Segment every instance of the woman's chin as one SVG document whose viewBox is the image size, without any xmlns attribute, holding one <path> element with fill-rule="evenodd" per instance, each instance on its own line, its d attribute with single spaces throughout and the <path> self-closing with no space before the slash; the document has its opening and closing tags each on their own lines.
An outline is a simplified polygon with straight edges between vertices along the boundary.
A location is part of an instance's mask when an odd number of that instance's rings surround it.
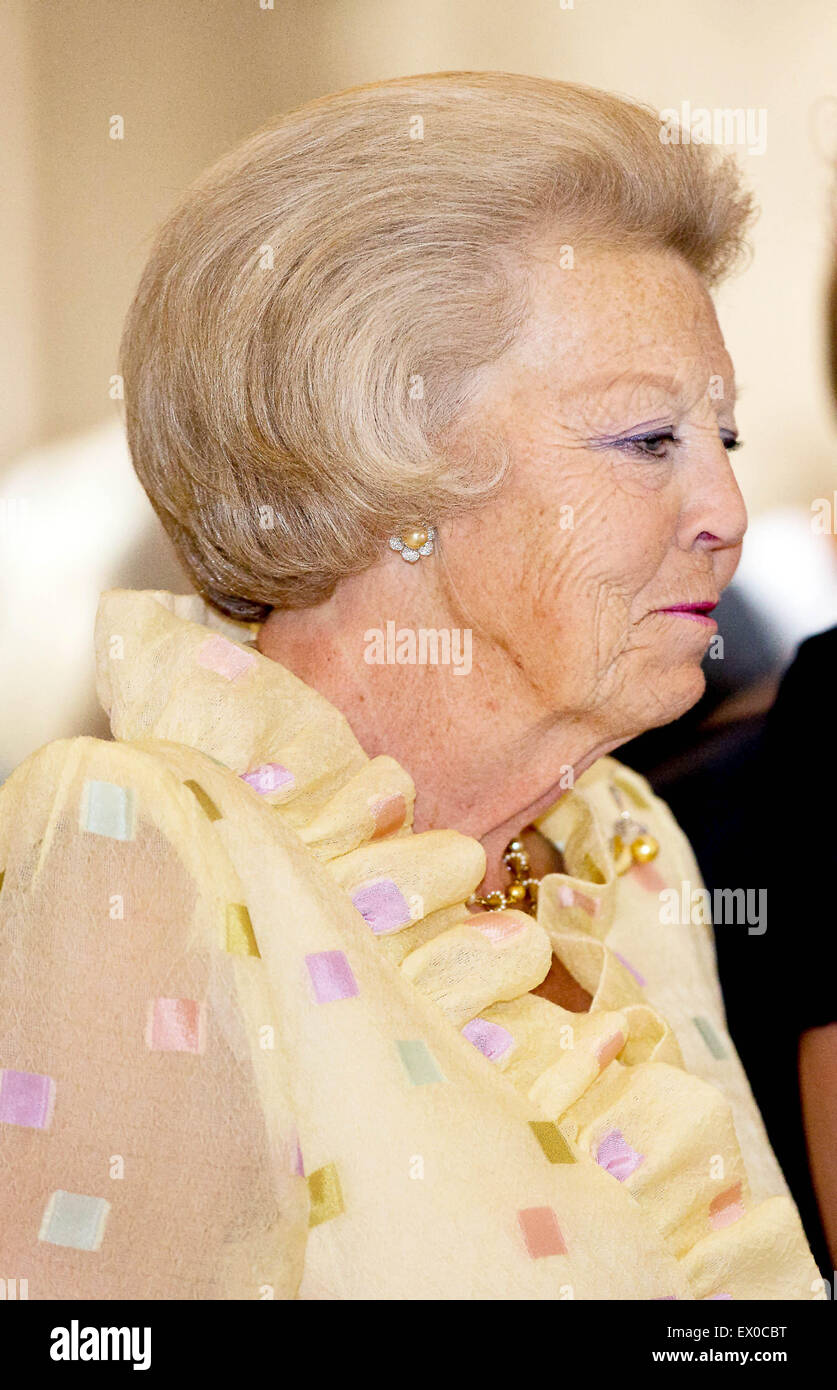
<svg viewBox="0 0 837 1390">
<path fill-rule="evenodd" d="M 706 678 L 701 665 L 692 661 L 660 674 L 659 682 L 648 688 L 648 697 L 645 709 L 646 720 L 643 727 L 643 733 L 646 729 L 661 727 L 681 717 L 697 704 L 706 689 Z"/>
</svg>

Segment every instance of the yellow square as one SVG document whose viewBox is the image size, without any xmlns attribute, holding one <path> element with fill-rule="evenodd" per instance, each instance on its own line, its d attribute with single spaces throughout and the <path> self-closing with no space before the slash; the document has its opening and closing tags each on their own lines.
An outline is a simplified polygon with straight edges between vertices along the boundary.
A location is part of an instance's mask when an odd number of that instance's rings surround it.
<svg viewBox="0 0 837 1390">
<path fill-rule="evenodd" d="M 333 1162 L 316 1170 L 307 1177 L 310 1202 L 309 1227 L 313 1227 L 334 1218 L 343 1212 L 344 1208 L 342 1193 L 337 1168 Z"/>
<path fill-rule="evenodd" d="M 202 809 L 210 821 L 215 821 L 221 818 L 221 814 L 216 805 L 202 787 L 196 781 L 189 779 L 184 784 L 194 795 Z"/>
<path fill-rule="evenodd" d="M 571 1163 L 576 1161 L 567 1141 L 562 1133 L 553 1122 L 541 1121 L 530 1121 L 530 1126 L 544 1153 L 550 1163 Z"/>
<path fill-rule="evenodd" d="M 248 909 L 244 904 L 235 903 L 226 905 L 226 949 L 229 953 L 259 957 L 259 952 Z"/>
</svg>

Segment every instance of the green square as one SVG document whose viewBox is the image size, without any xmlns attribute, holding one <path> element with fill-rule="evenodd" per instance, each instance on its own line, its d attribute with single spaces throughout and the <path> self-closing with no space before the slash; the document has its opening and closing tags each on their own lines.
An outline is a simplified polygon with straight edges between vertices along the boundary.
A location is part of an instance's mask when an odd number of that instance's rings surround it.
<svg viewBox="0 0 837 1390">
<path fill-rule="evenodd" d="M 718 1060 L 723 1060 L 727 1058 L 727 1053 L 710 1022 L 703 1017 L 694 1017 L 693 1021 L 701 1035 L 711 1055 Z"/>
<path fill-rule="evenodd" d="M 45 1209 L 38 1238 L 44 1242 L 87 1251 L 97 1251 L 101 1244 L 110 1204 L 102 1198 L 59 1190 L 52 1193 Z"/>
<path fill-rule="evenodd" d="M 88 832 L 123 841 L 132 840 L 134 833 L 134 794 L 133 789 L 98 780 L 90 780 L 86 783 L 82 816 L 82 828 Z"/>
<path fill-rule="evenodd" d="M 397 1046 L 405 1069 L 413 1085 L 425 1085 L 445 1080 L 432 1054 L 423 1041 L 419 1040 L 397 1041 Z"/>
</svg>

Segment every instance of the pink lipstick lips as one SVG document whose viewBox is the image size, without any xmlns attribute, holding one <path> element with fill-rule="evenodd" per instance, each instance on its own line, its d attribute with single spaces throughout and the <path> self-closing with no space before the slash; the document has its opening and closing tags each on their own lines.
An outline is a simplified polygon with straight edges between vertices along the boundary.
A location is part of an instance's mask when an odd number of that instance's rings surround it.
<svg viewBox="0 0 837 1390">
<path fill-rule="evenodd" d="M 655 611 L 685 618 L 716 629 L 717 624 L 709 615 L 716 606 L 716 601 L 706 601 L 697 603 L 672 605 Z"/>
</svg>

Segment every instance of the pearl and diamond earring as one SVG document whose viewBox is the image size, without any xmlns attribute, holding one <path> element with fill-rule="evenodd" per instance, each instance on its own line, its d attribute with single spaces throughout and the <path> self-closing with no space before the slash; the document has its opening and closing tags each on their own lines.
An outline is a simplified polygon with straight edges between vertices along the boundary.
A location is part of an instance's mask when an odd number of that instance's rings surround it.
<svg viewBox="0 0 837 1390">
<path fill-rule="evenodd" d="M 398 535 L 390 536 L 389 545 L 392 550 L 400 552 L 402 559 L 410 563 L 415 563 L 421 557 L 433 554 L 436 531 L 434 527 L 415 527 L 406 529 Z"/>
<path fill-rule="evenodd" d="M 623 798 L 619 789 L 614 783 L 610 783 L 610 791 L 619 810 L 619 814 L 614 822 L 611 846 L 616 873 L 621 876 L 629 871 L 635 864 L 644 865 L 656 858 L 659 852 L 659 843 L 648 831 L 647 827 L 636 820 L 625 807 Z"/>
</svg>

